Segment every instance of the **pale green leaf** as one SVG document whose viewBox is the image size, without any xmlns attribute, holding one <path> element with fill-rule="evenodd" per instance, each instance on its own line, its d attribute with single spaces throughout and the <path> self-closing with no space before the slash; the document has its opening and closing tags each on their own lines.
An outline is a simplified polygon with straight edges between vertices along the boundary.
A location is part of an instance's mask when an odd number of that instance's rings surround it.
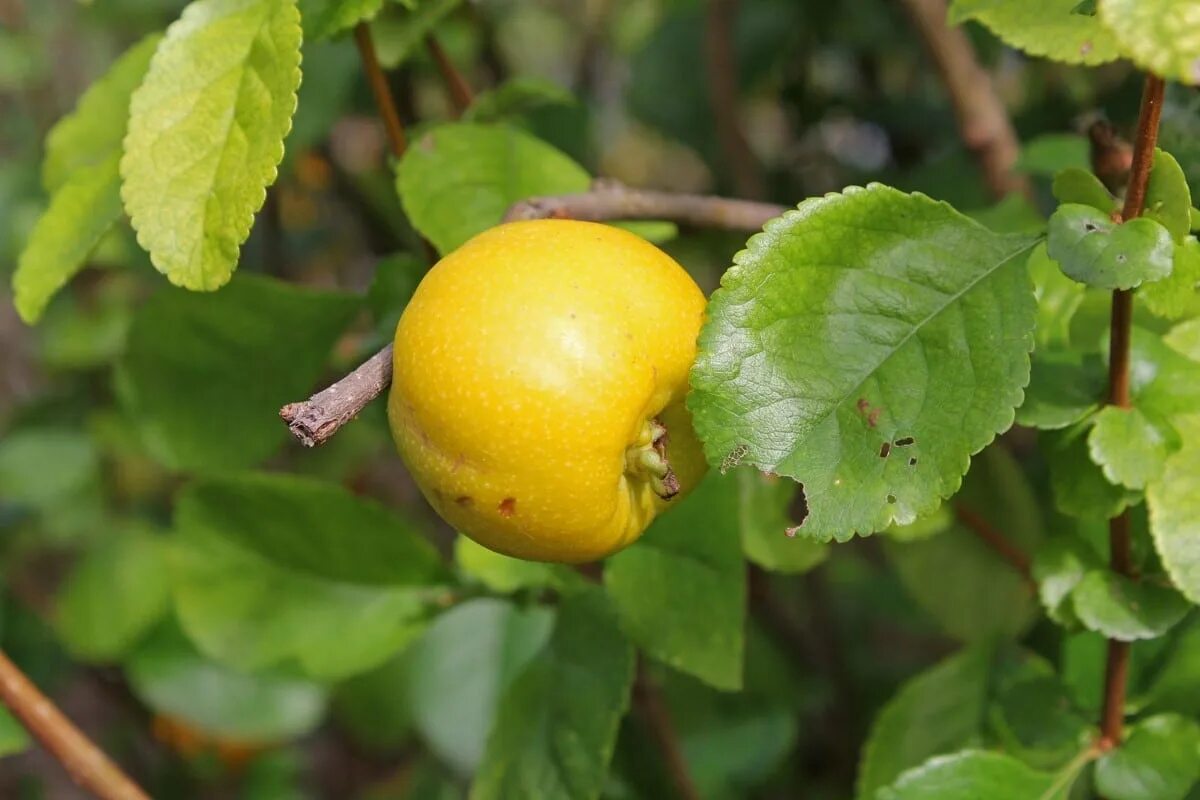
<svg viewBox="0 0 1200 800">
<path fill-rule="evenodd" d="M 236 267 L 241 244 L 245 241 L 284 153 L 283 141 L 290 128 L 300 79 L 301 22 L 294 0 L 193 0 L 159 45 L 144 81 L 133 94 L 121 168 L 123 201 L 139 240 L 154 264 L 172 283 L 194 290 L 213 290 L 227 283 Z"/>
<path fill-rule="evenodd" d="M 324 687 L 304 679 L 270 673 L 247 674 L 211 661 L 198 653 L 173 624 L 163 626 L 138 649 L 125 664 L 125 672 L 134 695 L 156 712 L 181 720 L 202 732 L 248 743 L 275 743 L 303 735 L 316 727 L 324 713 L 326 700 Z"/>
<path fill-rule="evenodd" d="M 1066 275 L 1076 281 L 1101 289 L 1127 289 L 1164 278 L 1171 273 L 1174 249 L 1171 233 L 1154 219 L 1142 217 L 1120 224 L 1114 223 L 1108 214 L 1090 206 L 1068 203 L 1059 207 L 1051 217 L 1048 228 L 1047 251 L 1049 257 L 1058 262 Z"/>
<path fill-rule="evenodd" d="M 42 183 L 47 192 L 53 193 L 68 183 L 77 172 L 100 165 L 120 156 L 127 126 L 130 97 L 141 82 L 161 37 L 152 33 L 127 50 L 80 98 L 73 112 L 59 120 L 47 135 L 45 146 L 46 152 L 42 166 Z M 113 191 L 117 193 L 117 182 L 114 177 Z"/>
<path fill-rule="evenodd" d="M 1049 133 L 1039 135 L 1023 143 L 1014 169 L 1020 171 L 1036 175 L 1053 176 L 1061 170 L 1072 168 L 1086 170 L 1090 167 L 1089 146 L 1087 139 L 1079 134 L 1059 133 Z"/>
<path fill-rule="evenodd" d="M 1056 174 L 1052 186 L 1053 196 L 1061 203 L 1070 203 L 1087 205 L 1107 213 L 1117 208 L 1117 202 L 1100 180 L 1089 170 L 1074 167 L 1062 170 Z"/>
<path fill-rule="evenodd" d="M 162 538 L 154 530 L 131 524 L 110 532 L 87 552 L 72 570 L 59 595 L 55 626 L 60 638 L 71 653 L 81 660 L 107 662 L 123 657 L 150 627 L 159 621 L 168 611 L 170 595 L 166 566 L 166 552 Z"/>
<path fill-rule="evenodd" d="M 1150 528 L 1160 560 L 1174 583 L 1185 596 L 1194 603 L 1200 604 L 1200 414 L 1176 419 L 1176 423 L 1183 442 L 1181 450 L 1170 457 L 1160 480 L 1151 483 L 1147 492 L 1147 501 L 1150 515 Z"/>
<path fill-rule="evenodd" d="M 31 743 L 30 736 L 22 724 L 5 708 L 0 708 L 0 758 L 20 753 L 27 749 Z"/>
<path fill-rule="evenodd" d="M 493 591 L 507 594 L 526 589 L 562 588 L 577 585 L 580 579 L 579 573 L 563 565 L 522 560 L 497 553 L 482 546 L 465 536 L 460 535 L 455 539 L 454 554 L 455 562 L 462 571 Z"/>
<path fill-rule="evenodd" d="M 394 689 L 408 696 L 413 720 L 423 740 L 438 757 L 459 772 L 467 776 L 479 769 L 501 696 L 548 641 L 554 622 L 554 612 L 545 608 L 522 609 L 497 599 L 476 599 L 441 614 L 407 652 L 408 667 L 405 684 Z"/>
<path fill-rule="evenodd" d="M 1098 18 L 1117 40 L 1124 56 L 1128 56 L 1137 65 L 1166 79 L 1193 85 L 1200 83 L 1200 3 L 1196 0 L 1098 0 Z"/>
<path fill-rule="evenodd" d="M 603 580 L 630 638 L 649 655 L 721 689 L 738 689 L 742 686 L 745 612 L 745 566 L 738 534 L 738 480 L 713 472 L 677 507 L 658 518 L 636 543 L 608 559 Z"/>
<path fill-rule="evenodd" d="M 1034 237 L 995 234 L 943 204 L 878 185 L 810 200 L 773 221 L 740 252 L 710 302 L 688 404 L 710 463 L 727 468 L 743 463 L 802 482 L 809 512 L 798 533 L 818 540 L 845 539 L 916 519 L 957 489 L 973 455 L 1011 424 L 1028 378 L 1035 307 L 1025 262 Z"/>
<path fill-rule="evenodd" d="M 1146 580 L 1136 581 L 1105 569 L 1097 569 L 1086 574 L 1070 594 L 1077 619 L 1087 628 L 1119 641 L 1133 641 L 1158 637 L 1165 633 L 1185 616 L 1191 606 L 1175 589 Z"/>
<path fill-rule="evenodd" d="M 1107 406 L 1096 415 L 1088 439 L 1089 452 L 1093 462 L 1100 466 L 1108 481 L 1136 490 L 1143 489 L 1162 474 L 1167 457 L 1179 447 L 1178 433 L 1164 420 L 1153 420 L 1137 408 L 1122 408 Z"/>
<path fill-rule="evenodd" d="M 414 226 L 445 255 L 478 233 L 499 223 L 511 204 L 531 196 L 585 191 L 591 182 L 588 173 L 566 155 L 522 130 L 506 126 L 459 123 L 438 126 L 424 135 L 409 148 L 397 167 L 397 186 L 405 211 Z"/>
<path fill-rule="evenodd" d="M 1192 202 L 1188 182 L 1181 166 L 1171 154 L 1157 147 L 1145 199 L 1144 215 L 1156 220 L 1168 230 L 1176 242 L 1183 242 L 1191 229 Z"/>
<path fill-rule="evenodd" d="M 1047 256 L 1044 240 L 1031 251 L 1027 264 L 1034 286 L 1037 308 L 1035 363 L 1039 353 L 1049 346 L 1060 346 L 1068 344 L 1071 339 L 1071 321 L 1084 302 L 1088 288 L 1065 276 L 1057 263 Z"/>
<path fill-rule="evenodd" d="M 952 25 L 971 19 L 979 21 L 1008 44 L 1034 55 L 1068 63 L 1094 65 L 1114 60 L 1122 55 L 1115 38 L 1096 18 L 1074 14 L 1078 0 L 953 0 L 949 18 Z"/>
<path fill-rule="evenodd" d="M 1138 292 L 1138 300 L 1154 314 L 1169 319 L 1180 319 L 1200 315 L 1200 293 L 1196 290 L 1200 282 L 1200 246 L 1195 237 L 1189 237 L 1175 247 L 1171 274 L 1164 279 L 1144 285 Z"/>
<path fill-rule="evenodd" d="M 297 0 L 302 20 L 305 40 L 323 39 L 334 36 L 352 28 L 358 23 L 372 20 L 383 7 L 384 0 Z"/>
<path fill-rule="evenodd" d="M 1200 363 L 1166 343 L 1161 336 L 1135 325 L 1132 333 L 1130 379 L 1130 389 L 1135 405 L 1150 414 L 1173 419 L 1178 415 L 1200 412 Z"/>
<path fill-rule="evenodd" d="M 600 796 L 615 746 L 619 721 L 627 709 L 634 673 L 634 651 L 621 632 L 614 611 L 601 591 L 587 590 L 567 597 L 561 605 L 550 641 L 517 678 L 503 696 L 470 796 L 472 800 L 508 800 L 512 798 L 537 798 L 541 800 L 594 800 Z"/>
<path fill-rule="evenodd" d="M 1133 726 L 1120 746 L 1107 752 L 1098 759 L 1095 770 L 1096 789 L 1108 800 L 1183 800 L 1200 776 L 1200 723 L 1173 713 L 1143 719 Z"/>
<path fill-rule="evenodd" d="M 289 435 L 278 416 L 280 406 L 310 393 L 335 341 L 358 307 L 357 299 L 349 295 L 301 288 L 268 278 L 246 274 L 217 294 L 196 294 L 169 287 L 162 288 L 137 311 L 117 373 L 118 393 L 151 452 L 164 463 L 178 469 L 217 470 L 250 466 L 270 455 Z"/>
<path fill-rule="evenodd" d="M 1059 797 L 1054 775 L 1034 770 L 1011 756 L 987 751 L 969 750 L 949 755 L 936 757 L 902 775 L 896 783 L 878 793 L 877 800 L 1015 800 L 1048 800 Z"/>
<path fill-rule="evenodd" d="M 750 469 L 740 469 L 736 471 L 739 489 L 739 514 L 742 549 L 747 559 L 767 570 L 792 574 L 803 573 L 822 562 L 828 554 L 828 547 L 797 536 L 791 529 L 795 524 L 790 515 L 789 508 L 798 490 L 794 482 L 766 475 Z"/>
</svg>

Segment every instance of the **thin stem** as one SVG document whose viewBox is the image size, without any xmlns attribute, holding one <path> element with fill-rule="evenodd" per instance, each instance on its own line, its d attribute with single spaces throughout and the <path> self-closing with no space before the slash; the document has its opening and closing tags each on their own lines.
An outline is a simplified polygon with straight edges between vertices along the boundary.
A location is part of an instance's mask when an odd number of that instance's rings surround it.
<svg viewBox="0 0 1200 800">
<path fill-rule="evenodd" d="M 738 66 L 733 36 L 737 15 L 737 0 L 709 0 L 707 4 L 705 32 L 705 50 L 708 87 L 714 126 L 720 146 L 725 156 L 727 171 L 738 196 L 755 199 L 763 197 L 766 193 L 758 160 L 750 147 L 740 124 L 740 111 L 738 101 Z"/>
<path fill-rule="evenodd" d="M 359 23 L 354 30 L 354 37 L 358 48 L 365 73 L 369 81 L 376 104 L 384 124 L 391 151 L 396 158 L 401 157 L 407 148 L 407 138 L 393 97 L 385 75 L 380 67 L 369 28 L 366 23 Z"/>
<path fill-rule="evenodd" d="M 653 737 L 662 757 L 667 772 L 681 800 L 700 800 L 700 795 L 691 776 L 667 707 L 639 656 L 634 691 L 635 705 Z"/>
<path fill-rule="evenodd" d="M 436 38 L 430 33 L 425 39 L 426 46 L 445 82 L 457 115 L 461 115 L 473 102 L 474 97 L 470 86 L 462 74 L 455 66 Z"/>
<path fill-rule="evenodd" d="M 1161 78 L 1149 74 L 1145 82 L 1134 146 L 1129 183 L 1121 216 L 1124 222 L 1142 215 L 1154 155 L 1161 115 L 1165 84 Z M 1132 325 L 1132 292 L 1118 290 L 1113 292 L 1110 337 L 1110 353 L 1107 403 L 1122 408 L 1130 406 L 1130 345 Z M 1128 643 L 1110 639 L 1107 648 L 1105 687 L 1101 723 L 1101 741 L 1103 747 L 1115 747 L 1122 739 L 1130 648 Z M 1127 510 L 1109 522 L 1111 568 L 1118 574 L 1133 576 L 1130 522 Z"/>
<path fill-rule="evenodd" d="M 60 763 L 80 786 L 103 800 L 149 800 L 148 796 L 127 776 L 44 695 L 4 653 L 0 651 L 0 698 L 9 709 Z"/>
<path fill-rule="evenodd" d="M 281 418 L 288 423 L 290 431 L 306 447 L 321 445 L 385 390 L 391 382 L 393 345 L 389 343 L 360 366 L 339 381 L 305 401 L 286 405 L 280 411 Z"/>
<path fill-rule="evenodd" d="M 1010 564 L 1021 576 L 1029 587 L 1036 589 L 1036 583 L 1032 576 L 1030 556 L 1006 537 L 982 516 L 973 510 L 961 504 L 954 504 L 955 517 L 982 542 Z"/>
</svg>

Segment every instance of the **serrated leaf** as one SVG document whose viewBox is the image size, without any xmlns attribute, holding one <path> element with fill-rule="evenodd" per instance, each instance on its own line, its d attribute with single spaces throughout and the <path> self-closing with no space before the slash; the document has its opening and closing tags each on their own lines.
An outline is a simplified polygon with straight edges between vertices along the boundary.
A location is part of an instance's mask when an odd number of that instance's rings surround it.
<svg viewBox="0 0 1200 800">
<path fill-rule="evenodd" d="M 1066 275 L 1076 281 L 1101 289 L 1130 289 L 1147 282 L 1157 281 L 1170 274 L 1174 250 L 1171 234 L 1161 224 L 1147 217 L 1140 217 L 1121 224 L 1114 223 L 1108 214 L 1090 206 L 1069 203 L 1060 206 L 1051 217 L 1048 228 L 1047 251 L 1049 257 L 1057 261 Z"/>
<path fill-rule="evenodd" d="M 1097 569 L 1086 574 L 1071 593 L 1072 604 L 1077 617 L 1086 628 L 1101 633 L 1110 638 L 1126 641 L 1155 638 L 1165 633 L 1185 616 L 1190 607 L 1186 600 L 1172 588 L 1147 581 L 1135 581 L 1105 569 Z"/>
<path fill-rule="evenodd" d="M 180 719 L 202 732 L 248 743 L 274 743 L 301 735 L 315 728 L 324 713 L 326 699 L 324 687 L 304 679 L 269 673 L 246 674 L 210 661 L 199 653 L 172 623 L 157 630 L 125 663 L 125 673 L 136 696 L 155 711 Z"/>
<path fill-rule="evenodd" d="M 360 22 L 370 21 L 383 8 L 383 0 L 297 0 L 303 26 L 305 40 L 329 38 L 348 30 Z"/>
<path fill-rule="evenodd" d="M 1157 147 L 1145 198 L 1144 216 L 1155 219 L 1167 229 L 1177 243 L 1183 242 L 1191 229 L 1192 202 L 1188 182 L 1180 165 L 1171 154 Z"/>
<path fill-rule="evenodd" d="M 1133 726 L 1120 746 L 1103 754 L 1095 765 L 1095 782 L 1097 790 L 1108 800 L 1183 800 L 1200 776 L 1200 724 L 1177 714 L 1164 714 L 1142 720 Z"/>
<path fill-rule="evenodd" d="M 1183 444 L 1182 448 L 1168 459 L 1162 477 L 1149 486 L 1147 493 L 1151 532 L 1159 558 L 1176 586 L 1191 602 L 1200 604 L 1200 414 L 1177 418 L 1176 422 Z"/>
<path fill-rule="evenodd" d="M 243 474 L 231 477 L 210 478 L 190 485 L 176 500 L 176 515 L 184 527 L 196 526 L 220 533 L 223 537 L 285 567 L 328 580 L 374 586 L 428 585 L 448 582 L 450 577 L 433 546 L 421 536 L 414 524 L 376 502 L 355 496 L 341 487 L 318 480 L 280 474 Z"/>
<path fill-rule="evenodd" d="M 957 489 L 972 456 L 1010 424 L 1028 378 L 1035 308 L 1025 262 L 1032 237 L 994 234 L 943 204 L 878 185 L 807 201 L 773 221 L 738 254 L 709 305 L 687 403 L 711 464 L 730 466 L 741 463 L 797 479 L 803 486 L 809 510 L 799 534 L 818 540 L 844 539 L 914 520 Z"/>
<path fill-rule="evenodd" d="M 389 520 L 383 510 L 350 497 L 339 489 L 302 491 L 312 481 L 262 476 L 249 481 L 244 491 L 211 492 L 203 486 L 190 488 L 178 502 L 171 556 L 172 588 L 182 627 L 206 654 L 239 669 L 257 669 L 296 662 L 310 676 L 322 678 L 344 677 L 379 665 L 422 631 L 428 615 L 429 592 L 405 583 L 430 574 L 421 564 L 423 548 L 411 543 L 414 534 L 397 520 Z M 387 562 L 408 552 L 420 556 L 413 567 Z M 272 509 L 280 510 L 290 497 L 297 507 L 277 520 L 270 516 Z M 379 544 L 390 535 L 410 541 L 397 547 Z M 373 556 L 380 561 L 375 567 L 366 562 Z M 346 531 L 353 531 L 355 538 L 347 540 Z M 286 551 L 279 546 L 290 537 Z"/>
<path fill-rule="evenodd" d="M 58 599 L 55 627 L 61 640 L 75 657 L 87 661 L 110 662 L 123 657 L 153 625 L 168 613 L 170 595 L 166 567 L 166 552 L 162 537 L 143 527 L 132 525 L 111 532 L 84 555 L 67 578 Z"/>
<path fill-rule="evenodd" d="M 902 775 L 896 783 L 878 793 L 877 800 L 962 800 L 967 797 L 976 800 L 1048 800 L 1059 797 L 1053 774 L 1036 771 L 1011 756 L 987 751 L 970 750 L 950 755 L 936 757 Z"/>
<path fill-rule="evenodd" d="M 901 542 L 889 539 L 884 548 L 905 588 L 942 629 L 961 641 L 969 642 L 1016 637 L 1032 622 L 1036 607 L 1026 580 L 989 547 L 980 541 L 962 517 L 968 515 L 980 518 L 1027 551 L 1036 548 L 1043 535 L 1043 524 L 1037 498 L 1017 463 L 1002 448 L 990 447 L 976 458 L 960 492 L 950 502 L 956 510 L 955 523 L 943 533 L 917 541 Z"/>
<path fill-rule="evenodd" d="M 161 34 L 150 34 L 124 52 L 101 78 L 94 82 L 80 98 L 73 112 L 59 120 L 47 135 L 45 146 L 46 153 L 42 165 L 42 184 L 51 195 L 68 183 L 77 172 L 100 165 L 120 156 L 127 125 L 130 97 L 141 82 L 161 38 Z M 115 179 L 113 191 L 118 191 Z"/>
<path fill-rule="evenodd" d="M 493 591 L 508 594 L 524 589 L 564 588 L 578 585 L 581 576 L 570 568 L 557 564 L 527 561 L 499 554 L 476 543 L 468 537 L 460 535 L 455 539 L 454 552 L 455 562 L 462 571 Z"/>
<path fill-rule="evenodd" d="M 1039 429 L 1050 430 L 1065 428 L 1082 420 L 1097 409 L 1104 390 L 1106 378 L 1104 366 L 1098 357 L 1066 349 L 1045 349 L 1035 351 L 1032 357 L 1031 379 L 1023 405 L 1017 411 L 1016 420 L 1018 424 Z"/>
<path fill-rule="evenodd" d="M 556 619 L 553 610 L 535 607 L 523 609 L 495 598 L 471 600 L 441 614 L 407 652 L 409 665 L 405 684 L 394 689 L 409 698 L 413 720 L 424 741 L 439 758 L 465 776 L 479 769 L 502 695 L 548 642 Z"/>
<path fill-rule="evenodd" d="M 1195 238 L 1190 236 L 1175 247 L 1171 274 L 1164 279 L 1144 285 L 1139 291 L 1138 298 L 1153 314 L 1169 319 L 1182 319 L 1200 314 L 1200 294 L 1196 291 L 1200 282 L 1200 245 Z"/>
<path fill-rule="evenodd" d="M 168 30 L 130 104 L 130 120 L 121 163 L 122 199 L 141 243 L 157 269 L 174 284 L 196 290 L 213 290 L 228 282 L 237 264 L 240 251 L 284 154 L 283 140 L 290 128 L 300 79 L 301 20 L 294 0 L 193 0 Z"/>
<path fill-rule="evenodd" d="M 721 689 L 735 690 L 742 686 L 745 612 L 745 566 L 738 535 L 738 481 L 732 476 L 725 477 L 713 472 L 671 513 L 660 516 L 636 543 L 607 560 L 603 582 L 620 616 L 623 629 L 648 655 Z"/>
<path fill-rule="evenodd" d="M 933 756 L 966 746 L 977 740 L 984 717 L 993 652 L 987 646 L 978 646 L 960 652 L 905 683 L 876 717 L 865 745 L 859 767 L 856 791 L 857 800 L 874 800 L 880 789 L 890 785 L 901 773 Z"/>
<path fill-rule="evenodd" d="M 1164 78 L 1192 85 L 1200 83 L 1200 4 L 1194 0 L 1098 0 L 1098 18 L 1117 40 L 1124 56 L 1128 57 L 1139 66 Z"/>
<path fill-rule="evenodd" d="M 527 133 L 509 126 L 458 123 L 439 126 L 424 135 L 406 151 L 397 168 L 397 186 L 405 211 L 414 226 L 444 255 L 479 233 L 499 223 L 511 204 L 531 196 L 585 191 L 591 182 L 588 173 L 565 154 Z"/>
<path fill-rule="evenodd" d="M 1165 420 L 1153 420 L 1137 408 L 1122 408 L 1107 406 L 1096 415 L 1088 439 L 1089 452 L 1093 462 L 1100 466 L 1108 481 L 1139 491 L 1162 474 L 1167 457 L 1181 446 L 1177 432 Z"/>
<path fill-rule="evenodd" d="M 1059 535 L 1048 540 L 1036 551 L 1032 566 L 1032 574 L 1038 585 L 1039 597 L 1050 618 L 1062 625 L 1073 626 L 1078 622 L 1069 596 L 1087 573 L 1102 566 L 1098 557 L 1084 542 L 1071 535 Z"/>
<path fill-rule="evenodd" d="M 1065 429 L 1041 433 L 1042 449 L 1050 469 L 1050 481 L 1056 507 L 1064 514 L 1072 517 L 1094 519 L 1109 519 L 1140 500 L 1141 494 L 1113 484 L 1107 480 L 1099 466 L 1091 459 L 1088 438 L 1092 420 L 1086 419 Z"/>
<path fill-rule="evenodd" d="M 970 19 L 979 21 L 1008 44 L 1035 55 L 1066 63 L 1094 65 L 1118 59 L 1122 54 L 1115 38 L 1097 19 L 1073 13 L 1079 0 L 954 0 L 951 4 L 949 18 L 950 24 L 960 24 Z"/>
<path fill-rule="evenodd" d="M 1117 202 L 1100 180 L 1089 170 L 1074 167 L 1062 170 L 1056 174 L 1052 186 L 1053 196 L 1061 203 L 1069 203 L 1086 205 L 1108 213 L 1117 208 Z"/>
<path fill-rule="evenodd" d="M 767 570 L 791 574 L 803 573 L 821 563 L 828 554 L 828 547 L 797 536 L 790 529 L 797 523 L 790 517 L 789 508 L 798 490 L 794 482 L 762 474 L 754 470 L 740 469 L 735 472 L 738 483 L 739 524 L 743 551 L 747 559 Z"/>
<path fill-rule="evenodd" d="M 164 286 L 137 311 L 125 351 L 116 369 L 120 399 L 138 425 L 148 448 L 161 462 L 176 469 L 219 470 L 251 466 L 271 454 L 288 436 L 277 415 L 281 405 L 309 393 L 338 335 L 357 309 L 358 300 L 350 295 L 305 289 L 264 277 L 243 275 L 217 294 L 195 294 Z"/>
<path fill-rule="evenodd" d="M 614 613 L 604 594 L 593 589 L 568 596 L 562 603 L 550 642 L 532 661 L 503 696 L 480 769 L 469 794 L 472 800 L 505 800 L 522 796 L 545 800 L 593 800 L 600 796 L 615 746 L 619 722 L 628 705 L 634 673 L 634 651 L 621 632 Z"/>
</svg>

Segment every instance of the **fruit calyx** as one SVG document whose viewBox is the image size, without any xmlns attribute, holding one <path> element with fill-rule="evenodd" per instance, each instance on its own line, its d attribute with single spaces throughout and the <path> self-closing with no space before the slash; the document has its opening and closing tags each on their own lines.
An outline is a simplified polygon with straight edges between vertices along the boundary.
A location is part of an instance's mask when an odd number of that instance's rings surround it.
<svg viewBox="0 0 1200 800">
<path fill-rule="evenodd" d="M 669 500 L 680 492 L 680 483 L 672 469 L 667 454 L 668 432 L 665 426 L 656 418 L 645 422 L 636 442 L 626 452 L 626 474 L 649 481 L 656 494 L 664 500 Z"/>
</svg>

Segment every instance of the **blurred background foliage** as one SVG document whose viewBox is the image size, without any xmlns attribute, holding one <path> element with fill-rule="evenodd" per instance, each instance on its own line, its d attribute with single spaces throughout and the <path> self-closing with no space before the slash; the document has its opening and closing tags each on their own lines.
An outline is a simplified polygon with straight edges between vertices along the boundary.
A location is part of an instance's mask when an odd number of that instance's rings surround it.
<svg viewBox="0 0 1200 800">
<path fill-rule="evenodd" d="M 114 229 L 36 327 L 23 326 L 0 288 L 0 561 L 5 585 L 0 640 L 14 659 L 158 798 L 455 798 L 478 765 L 500 692 L 549 635 L 552 613 L 523 591 L 463 601 L 382 666 L 348 678 L 319 680 L 285 667 L 239 672 L 202 656 L 176 623 L 163 543 L 180 492 L 194 474 L 255 465 L 332 481 L 400 510 L 449 555 L 454 537 L 430 514 L 393 451 L 379 402 L 321 450 L 305 451 L 289 440 L 273 410 L 344 372 L 389 338 L 399 314 L 429 261 L 395 197 L 386 141 L 351 40 L 305 43 L 299 107 L 283 165 L 241 258 L 239 270 L 339 292 L 304 301 L 241 278 L 222 293 L 221 326 L 208 319 L 210 303 L 166 286 L 123 222 Z M 454 115 L 436 66 L 419 41 L 431 29 L 478 94 L 468 119 L 509 121 L 565 152 L 593 174 L 666 190 L 732 194 L 751 186 L 781 204 L 873 180 L 928 193 L 1001 227 L 1020 227 L 1050 207 L 1049 178 L 1059 167 L 1087 164 L 1086 123 L 1100 113 L 1127 131 L 1137 107 L 1140 79 L 1125 63 L 1090 70 L 1030 59 L 1005 48 L 980 27 L 968 28 L 977 53 L 992 74 L 1024 144 L 1020 168 L 1034 178 L 1034 204 L 1014 199 L 994 208 L 976 165 L 961 143 L 945 92 L 898 3 L 881 0 L 743 0 L 733 5 L 739 122 L 749 143 L 755 180 L 747 184 L 723 155 L 705 82 L 704 5 L 696 0 L 427 0 L 416 14 L 399 4 L 386 6 L 371 27 L 411 136 Z M 849 797 L 859 746 L 874 714 L 902 681 L 954 649 L 990 613 L 997 629 L 1024 629 L 1031 609 L 999 599 L 963 624 L 921 597 L 933 564 L 972 557 L 952 552 L 914 558 L 904 545 L 875 538 L 834 548 L 819 566 L 794 579 L 754 573 L 744 692 L 723 694 L 684 674 L 655 667 L 696 782 L 706 798 Z M 39 170 L 45 133 L 123 50 L 178 17 L 183 0 L 0 0 L 0 285 L 7 287 L 17 256 L 44 205 Z M 658 798 L 671 792 L 637 715 L 624 721 L 606 798 Z M 658 238 L 710 291 L 742 242 L 740 235 L 666 228 Z M 38 750 L 0 760 L 0 797 L 77 797 L 67 778 Z M 1030 459 L 988 465 L 992 488 L 1015 513 L 1033 506 L 1042 467 Z M 1177 94 L 1167 112 L 1164 142 L 1197 179 L 1195 97 Z M 1102 674 L 1090 640 L 1069 646 L 1066 663 L 1084 683 Z M 20 751 L 23 735 L 7 721 L 0 728 L 0 751 Z M 186 443 L 171 439 L 173 413 L 196 420 Z M 1034 646 L 1058 647 L 1044 621 L 1029 637 Z M 292 360 L 286 374 L 273 366 L 285 349 Z M 983 568 L 967 580 L 992 581 Z M 264 307 L 273 325 L 255 324 Z"/>
</svg>

